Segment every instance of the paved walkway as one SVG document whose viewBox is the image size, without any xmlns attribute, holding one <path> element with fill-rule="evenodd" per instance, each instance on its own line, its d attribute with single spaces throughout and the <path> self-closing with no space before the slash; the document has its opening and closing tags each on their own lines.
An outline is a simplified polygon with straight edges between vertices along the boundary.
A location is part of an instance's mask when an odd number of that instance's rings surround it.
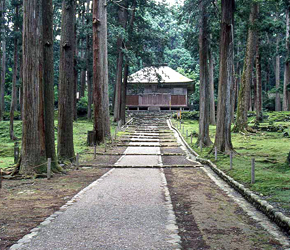
<svg viewBox="0 0 290 250">
<path fill-rule="evenodd" d="M 263 217 L 257 216 L 258 212 L 241 197 L 230 190 L 207 169 L 189 159 L 174 136 L 173 132 L 169 130 L 165 118 L 144 117 L 144 119 L 137 119 L 134 124 L 130 125 L 118 144 L 123 148 L 122 155 L 115 164 L 115 168 L 93 183 L 57 212 L 45 221 L 29 235 L 20 240 L 18 245 L 14 245 L 11 249 L 40 250 L 91 250 L 156 249 L 160 250 L 187 249 L 237 250 L 242 249 L 251 250 L 270 249 L 281 250 L 289 247 L 287 238 L 274 226 Z M 172 197 L 170 197 L 162 167 L 169 166 L 176 168 L 165 169 L 170 187 Z M 175 212 L 177 216 L 179 229 L 176 224 Z M 171 198 L 174 202 L 174 214 Z M 96 160 L 95 166 L 99 165 Z M 181 235 L 182 241 L 177 233 Z"/>
<path fill-rule="evenodd" d="M 35 250 L 68 250 L 123 249 L 180 249 L 179 238 L 173 210 L 164 174 L 162 169 L 128 168 L 126 169 L 113 169 L 107 175 L 96 182 L 63 212 L 58 214 L 52 221 L 48 220 L 32 239 L 28 236 L 21 241 L 25 245 L 18 249 Z M 116 162 L 117 166 L 162 166 L 158 127 L 158 123 L 153 127 L 142 127 L 147 133 L 132 130 L 130 146 L 125 150 L 124 155 Z"/>
</svg>

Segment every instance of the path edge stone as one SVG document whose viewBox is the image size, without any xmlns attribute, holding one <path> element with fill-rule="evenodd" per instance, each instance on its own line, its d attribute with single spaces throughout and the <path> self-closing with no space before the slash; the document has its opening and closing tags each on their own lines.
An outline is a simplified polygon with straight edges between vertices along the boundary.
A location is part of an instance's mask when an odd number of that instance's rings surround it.
<svg viewBox="0 0 290 250">
<path fill-rule="evenodd" d="M 186 147 L 187 150 L 195 156 L 197 161 L 205 165 L 207 165 L 222 179 L 238 192 L 249 202 L 254 205 L 257 209 L 263 213 L 272 221 L 278 225 L 278 226 L 289 234 L 290 234 L 290 217 L 288 217 L 281 212 L 276 209 L 265 200 L 260 197 L 253 192 L 242 184 L 236 181 L 231 177 L 226 174 L 221 170 L 210 160 L 201 158 L 188 144 L 179 130 L 172 125 L 171 119 L 168 120 L 172 129 L 175 130 Z"/>
<path fill-rule="evenodd" d="M 67 210 L 69 206 L 71 206 L 79 200 L 87 191 L 91 189 L 97 185 L 105 178 L 110 175 L 115 169 L 113 168 L 101 176 L 96 180 L 83 189 L 79 191 L 76 195 L 74 195 L 72 199 L 67 202 L 66 203 L 66 204 L 59 208 L 59 210 L 55 212 L 47 218 L 37 226 L 35 228 L 31 229 L 29 234 L 27 234 L 17 241 L 17 243 L 12 245 L 9 249 L 10 250 L 18 250 L 22 249 L 25 245 L 25 244 L 30 243 L 30 242 L 34 237 L 38 235 L 39 231 L 44 227 L 50 224 L 56 218 Z"/>
<path fill-rule="evenodd" d="M 167 241 L 170 243 L 171 243 L 175 250 L 180 250 L 181 248 L 181 238 L 178 234 L 179 230 L 176 220 L 175 212 L 174 211 L 172 202 L 165 174 L 163 168 L 161 168 L 160 171 L 162 184 L 162 188 L 165 199 L 166 209 L 167 207 L 168 216 L 166 228 L 170 233 L 170 237 L 171 239 Z"/>
</svg>

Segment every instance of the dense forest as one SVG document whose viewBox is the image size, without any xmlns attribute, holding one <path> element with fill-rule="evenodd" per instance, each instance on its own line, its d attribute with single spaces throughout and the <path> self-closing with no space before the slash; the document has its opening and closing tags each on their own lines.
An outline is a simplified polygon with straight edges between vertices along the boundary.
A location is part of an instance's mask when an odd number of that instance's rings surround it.
<svg viewBox="0 0 290 250">
<path fill-rule="evenodd" d="M 206 146 L 212 145 L 209 135 L 209 124 L 216 124 L 216 136 L 214 144 L 219 151 L 228 153 L 233 150 L 231 139 L 231 132 L 255 133 L 248 125 L 248 111 L 256 111 L 256 123 L 263 121 L 263 111 L 288 111 L 290 102 L 289 21 L 290 3 L 286 0 L 188 0 L 182 2 L 159 2 L 148 0 L 125 0 L 119 1 L 91 0 L 22 0 L 0 0 L 1 47 L 0 106 L 0 120 L 10 120 L 10 139 L 16 141 L 22 139 L 21 157 L 18 166 L 20 173 L 29 174 L 35 171 L 43 171 L 40 166 L 48 158 L 52 158 L 54 171 L 62 170 L 56 162 L 75 158 L 73 139 L 73 122 L 82 116 L 94 121 L 94 139 L 97 144 L 110 135 L 110 114 L 117 121 L 124 125 L 126 110 L 126 89 L 128 75 L 146 66 L 166 64 L 195 81 L 195 92 L 189 97 L 190 108 L 199 111 L 199 144 Z M 15 137 L 13 120 L 23 120 L 22 138 Z M 57 150 L 55 146 L 55 120 L 57 120 Z"/>
</svg>

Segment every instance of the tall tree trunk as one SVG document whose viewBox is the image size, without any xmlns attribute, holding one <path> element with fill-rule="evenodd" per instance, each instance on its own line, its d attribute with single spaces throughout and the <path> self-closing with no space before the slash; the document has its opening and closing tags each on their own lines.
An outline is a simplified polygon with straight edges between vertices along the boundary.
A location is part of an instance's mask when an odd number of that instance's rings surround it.
<svg viewBox="0 0 290 250">
<path fill-rule="evenodd" d="M 103 103 L 104 129 L 104 136 L 109 137 L 111 136 L 110 112 L 109 107 L 109 90 L 108 69 L 108 57 L 107 26 L 107 1 L 103 0 L 102 12 L 102 16 L 103 24 L 101 27 L 102 31 L 102 36 L 99 38 L 102 39 L 102 43 L 103 67 Z"/>
<path fill-rule="evenodd" d="M 122 93 L 121 100 L 121 114 L 120 119 L 122 122 L 122 124 L 125 124 L 126 122 L 126 106 L 127 86 L 129 70 L 129 66 L 127 62 L 126 63 L 124 67 L 124 77 L 121 90 L 122 88 L 121 95 Z"/>
<path fill-rule="evenodd" d="M 62 5 L 62 19 L 60 51 L 60 58 L 59 81 L 59 111 L 58 134 L 58 155 L 59 159 L 64 160 L 72 159 L 75 155 L 74 149 L 73 134 L 74 104 L 75 95 L 74 97 L 75 74 L 74 70 L 75 46 L 75 22 L 74 24 L 75 16 L 75 0 L 63 0 Z"/>
<path fill-rule="evenodd" d="M 18 4 L 15 9 L 15 21 L 16 19 L 14 26 L 15 37 L 14 38 L 14 65 L 13 70 L 12 89 L 12 96 L 10 110 L 10 129 L 9 127 L 10 139 L 13 140 L 17 140 L 17 138 L 14 133 L 14 115 L 15 107 L 17 103 L 17 89 L 16 84 L 17 84 L 18 64 L 18 40 L 17 36 L 18 28 L 19 8 Z"/>
<path fill-rule="evenodd" d="M 201 17 L 200 16 L 199 33 L 199 51 L 200 73 L 200 98 L 199 105 L 200 109 L 199 126 L 199 137 L 197 143 L 201 143 L 204 146 L 208 146 L 212 143 L 209 136 L 209 128 L 210 106 L 210 96 L 209 98 L 210 92 L 209 79 L 208 56 L 208 45 L 209 47 L 208 38 L 208 28 L 207 5 L 204 0 L 199 0 L 199 10 Z"/>
<path fill-rule="evenodd" d="M 94 129 L 95 133 L 96 143 L 100 143 L 104 141 L 104 124 L 103 97 L 104 89 L 103 82 L 104 77 L 103 75 L 104 71 L 103 64 L 103 53 L 101 45 L 101 39 L 103 39 L 102 34 L 102 30 L 101 26 L 104 25 L 104 20 L 100 18 L 102 18 L 102 9 L 104 4 L 103 0 L 93 0 L 93 82 L 94 90 L 93 94 L 94 110 Z"/>
<path fill-rule="evenodd" d="M 211 49 L 210 51 L 209 49 L 209 76 L 210 94 L 210 123 L 211 125 L 215 125 L 215 104 L 214 87 L 214 60 Z"/>
<path fill-rule="evenodd" d="M 288 88 L 287 88 L 290 83 L 290 51 L 289 32 L 290 28 L 289 21 L 289 11 L 290 5 L 289 3 L 286 9 L 286 47 L 287 53 L 285 63 L 284 79 L 283 94 L 283 111 L 288 111 L 289 109 L 288 97 L 289 93 Z"/>
<path fill-rule="evenodd" d="M 20 61 L 21 65 L 20 66 L 20 70 L 21 86 L 19 88 L 19 102 L 20 110 L 21 120 L 23 116 L 23 114 L 22 116 L 23 108 L 23 58 L 21 54 Z"/>
<path fill-rule="evenodd" d="M 85 93 L 86 79 L 86 69 L 82 69 L 81 72 L 80 78 L 81 84 L 80 93 L 79 96 L 80 94 L 80 98 L 83 97 L 84 97 Z M 83 61 L 85 60 L 83 56 Z"/>
<path fill-rule="evenodd" d="M 276 89 L 275 106 L 275 111 L 281 111 L 281 103 L 280 92 L 278 90 L 280 86 L 280 63 L 279 46 L 279 41 L 280 43 L 279 34 L 277 37 L 277 43 L 276 52 L 277 54 L 275 60 L 275 85 Z"/>
<path fill-rule="evenodd" d="M 261 122 L 263 120 L 262 107 L 262 87 L 261 68 L 261 60 L 259 46 L 259 41 L 257 42 L 256 51 L 256 120 Z"/>
<path fill-rule="evenodd" d="M 118 52 L 117 65 L 116 80 L 115 93 L 114 114 L 114 121 L 119 121 L 120 119 L 121 96 L 122 75 L 123 67 L 123 61 L 124 57 L 123 48 L 123 38 L 121 34 L 117 39 L 117 46 Z M 128 1 L 123 1 L 125 2 L 121 2 L 118 11 L 118 19 L 119 23 L 123 29 L 126 29 L 128 18 L 128 10 L 127 12 L 128 6 Z"/>
<path fill-rule="evenodd" d="M 43 57 L 45 68 L 43 76 L 44 88 L 44 114 L 45 134 L 46 156 L 52 159 L 52 167 L 53 171 L 57 171 L 62 169 L 58 166 L 55 147 L 54 119 L 54 69 L 53 46 L 53 0 L 42 0 L 43 8 Z"/>
<path fill-rule="evenodd" d="M 127 57 L 125 58 L 126 62 L 124 68 L 124 77 L 122 86 L 121 91 L 122 96 L 121 97 L 121 104 L 120 117 L 122 124 L 125 124 L 126 122 L 126 107 L 127 89 L 127 85 L 129 70 L 129 61 Z M 134 21 L 135 20 L 136 4 L 137 4 L 135 0 L 134 0 L 132 4 L 130 22 L 129 20 L 128 29 L 128 34 L 126 47 L 129 48 L 133 31 Z"/>
<path fill-rule="evenodd" d="M 38 166 L 46 161 L 45 147 L 44 142 L 44 130 L 42 121 L 43 109 L 43 84 L 42 80 L 43 74 L 43 47 L 39 41 L 42 41 L 42 5 L 36 0 L 24 0 L 23 3 L 23 123 L 22 146 L 22 155 L 20 169 L 20 173 L 26 175 L 32 175 L 35 171 L 38 172 L 46 170 L 46 166 Z"/>
<path fill-rule="evenodd" d="M 74 53 L 73 58 L 74 56 L 74 80 L 73 93 L 74 91 L 73 98 L 73 120 L 76 121 L 77 121 L 77 95 L 78 77 L 78 62 L 77 58 L 78 52 L 78 48 L 77 43 L 78 45 L 77 36 L 77 29 L 76 12 L 74 15 L 74 42 L 75 48 L 73 52 Z"/>
<path fill-rule="evenodd" d="M 88 95 L 88 103 L 87 118 L 90 122 L 92 118 L 92 111 L 91 113 L 92 105 L 92 79 L 91 62 L 90 57 L 91 59 L 91 38 L 89 34 L 90 33 L 87 33 L 86 38 L 86 47 L 87 45 L 86 60 L 87 77 Z M 87 27 L 90 23 L 90 20 L 89 15 L 91 11 L 90 8 L 90 0 L 87 0 L 87 21 L 86 19 Z"/>
<path fill-rule="evenodd" d="M 5 29 L 4 22 L 5 24 L 4 17 L 5 10 L 6 4 L 6 0 L 2 0 L 0 3 L 0 30 L 1 32 L 0 37 L 1 35 L 0 41 L 2 46 L 1 57 L 1 62 L 0 81 L 0 121 L 4 120 L 3 119 L 4 114 L 5 110 L 4 102 L 5 90 L 5 86 L 6 66 L 6 44 Z"/>
<path fill-rule="evenodd" d="M 253 79 L 253 85 L 252 98 L 253 96 L 252 101 L 252 107 L 253 111 L 256 111 L 257 97 L 257 77 L 256 79 L 257 73 L 254 78 L 253 76 L 254 81 Z"/>
<path fill-rule="evenodd" d="M 233 38 L 234 30 L 234 18 L 235 0 L 222 0 L 221 4 L 222 6 L 221 27 L 220 50 L 220 60 L 219 79 L 218 98 L 217 117 L 217 121 L 215 141 L 215 146 L 218 151 L 225 152 L 229 152 L 233 150 L 233 147 L 231 139 L 231 127 L 232 101 L 233 81 L 234 77 L 233 73 L 234 65 L 233 67 L 234 59 L 234 36 Z"/>
<path fill-rule="evenodd" d="M 86 39 L 82 38 L 81 37 L 80 42 L 81 63 L 80 84 L 80 93 L 79 91 L 80 98 L 85 96 L 86 78 L 86 69 L 87 71 L 86 64 L 86 60 L 87 54 L 86 56 L 87 51 L 85 47 L 85 43 Z M 84 11 L 80 11 L 79 16 L 79 17 L 81 20 L 81 24 L 84 28 L 85 24 L 85 13 L 86 15 L 85 7 L 85 3 L 83 0 L 82 4 L 82 8 L 80 8 Z"/>
<path fill-rule="evenodd" d="M 257 31 L 255 26 L 259 10 L 258 3 L 253 2 L 251 6 L 251 11 L 249 21 L 250 26 L 249 26 L 247 42 L 246 54 L 245 56 L 243 72 L 241 80 L 241 84 L 239 94 L 237 112 L 237 116 L 236 123 L 234 129 L 235 133 L 240 131 L 244 132 L 251 129 L 248 126 L 248 118 L 247 116 L 249 108 L 250 96 L 251 85 L 253 66 L 254 57 L 255 49 L 255 45 L 257 34 L 256 36 Z"/>
</svg>

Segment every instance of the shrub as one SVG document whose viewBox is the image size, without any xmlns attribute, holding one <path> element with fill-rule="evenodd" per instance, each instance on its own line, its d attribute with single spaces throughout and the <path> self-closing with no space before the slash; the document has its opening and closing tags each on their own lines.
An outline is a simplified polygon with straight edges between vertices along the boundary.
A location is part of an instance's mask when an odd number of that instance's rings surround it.
<svg viewBox="0 0 290 250">
<path fill-rule="evenodd" d="M 199 120 L 199 111 L 186 111 L 182 112 L 182 116 L 181 114 L 182 119 L 198 120 Z M 173 118 L 177 119 L 175 118 L 177 118 L 177 114 L 175 113 L 173 116 Z"/>
</svg>

